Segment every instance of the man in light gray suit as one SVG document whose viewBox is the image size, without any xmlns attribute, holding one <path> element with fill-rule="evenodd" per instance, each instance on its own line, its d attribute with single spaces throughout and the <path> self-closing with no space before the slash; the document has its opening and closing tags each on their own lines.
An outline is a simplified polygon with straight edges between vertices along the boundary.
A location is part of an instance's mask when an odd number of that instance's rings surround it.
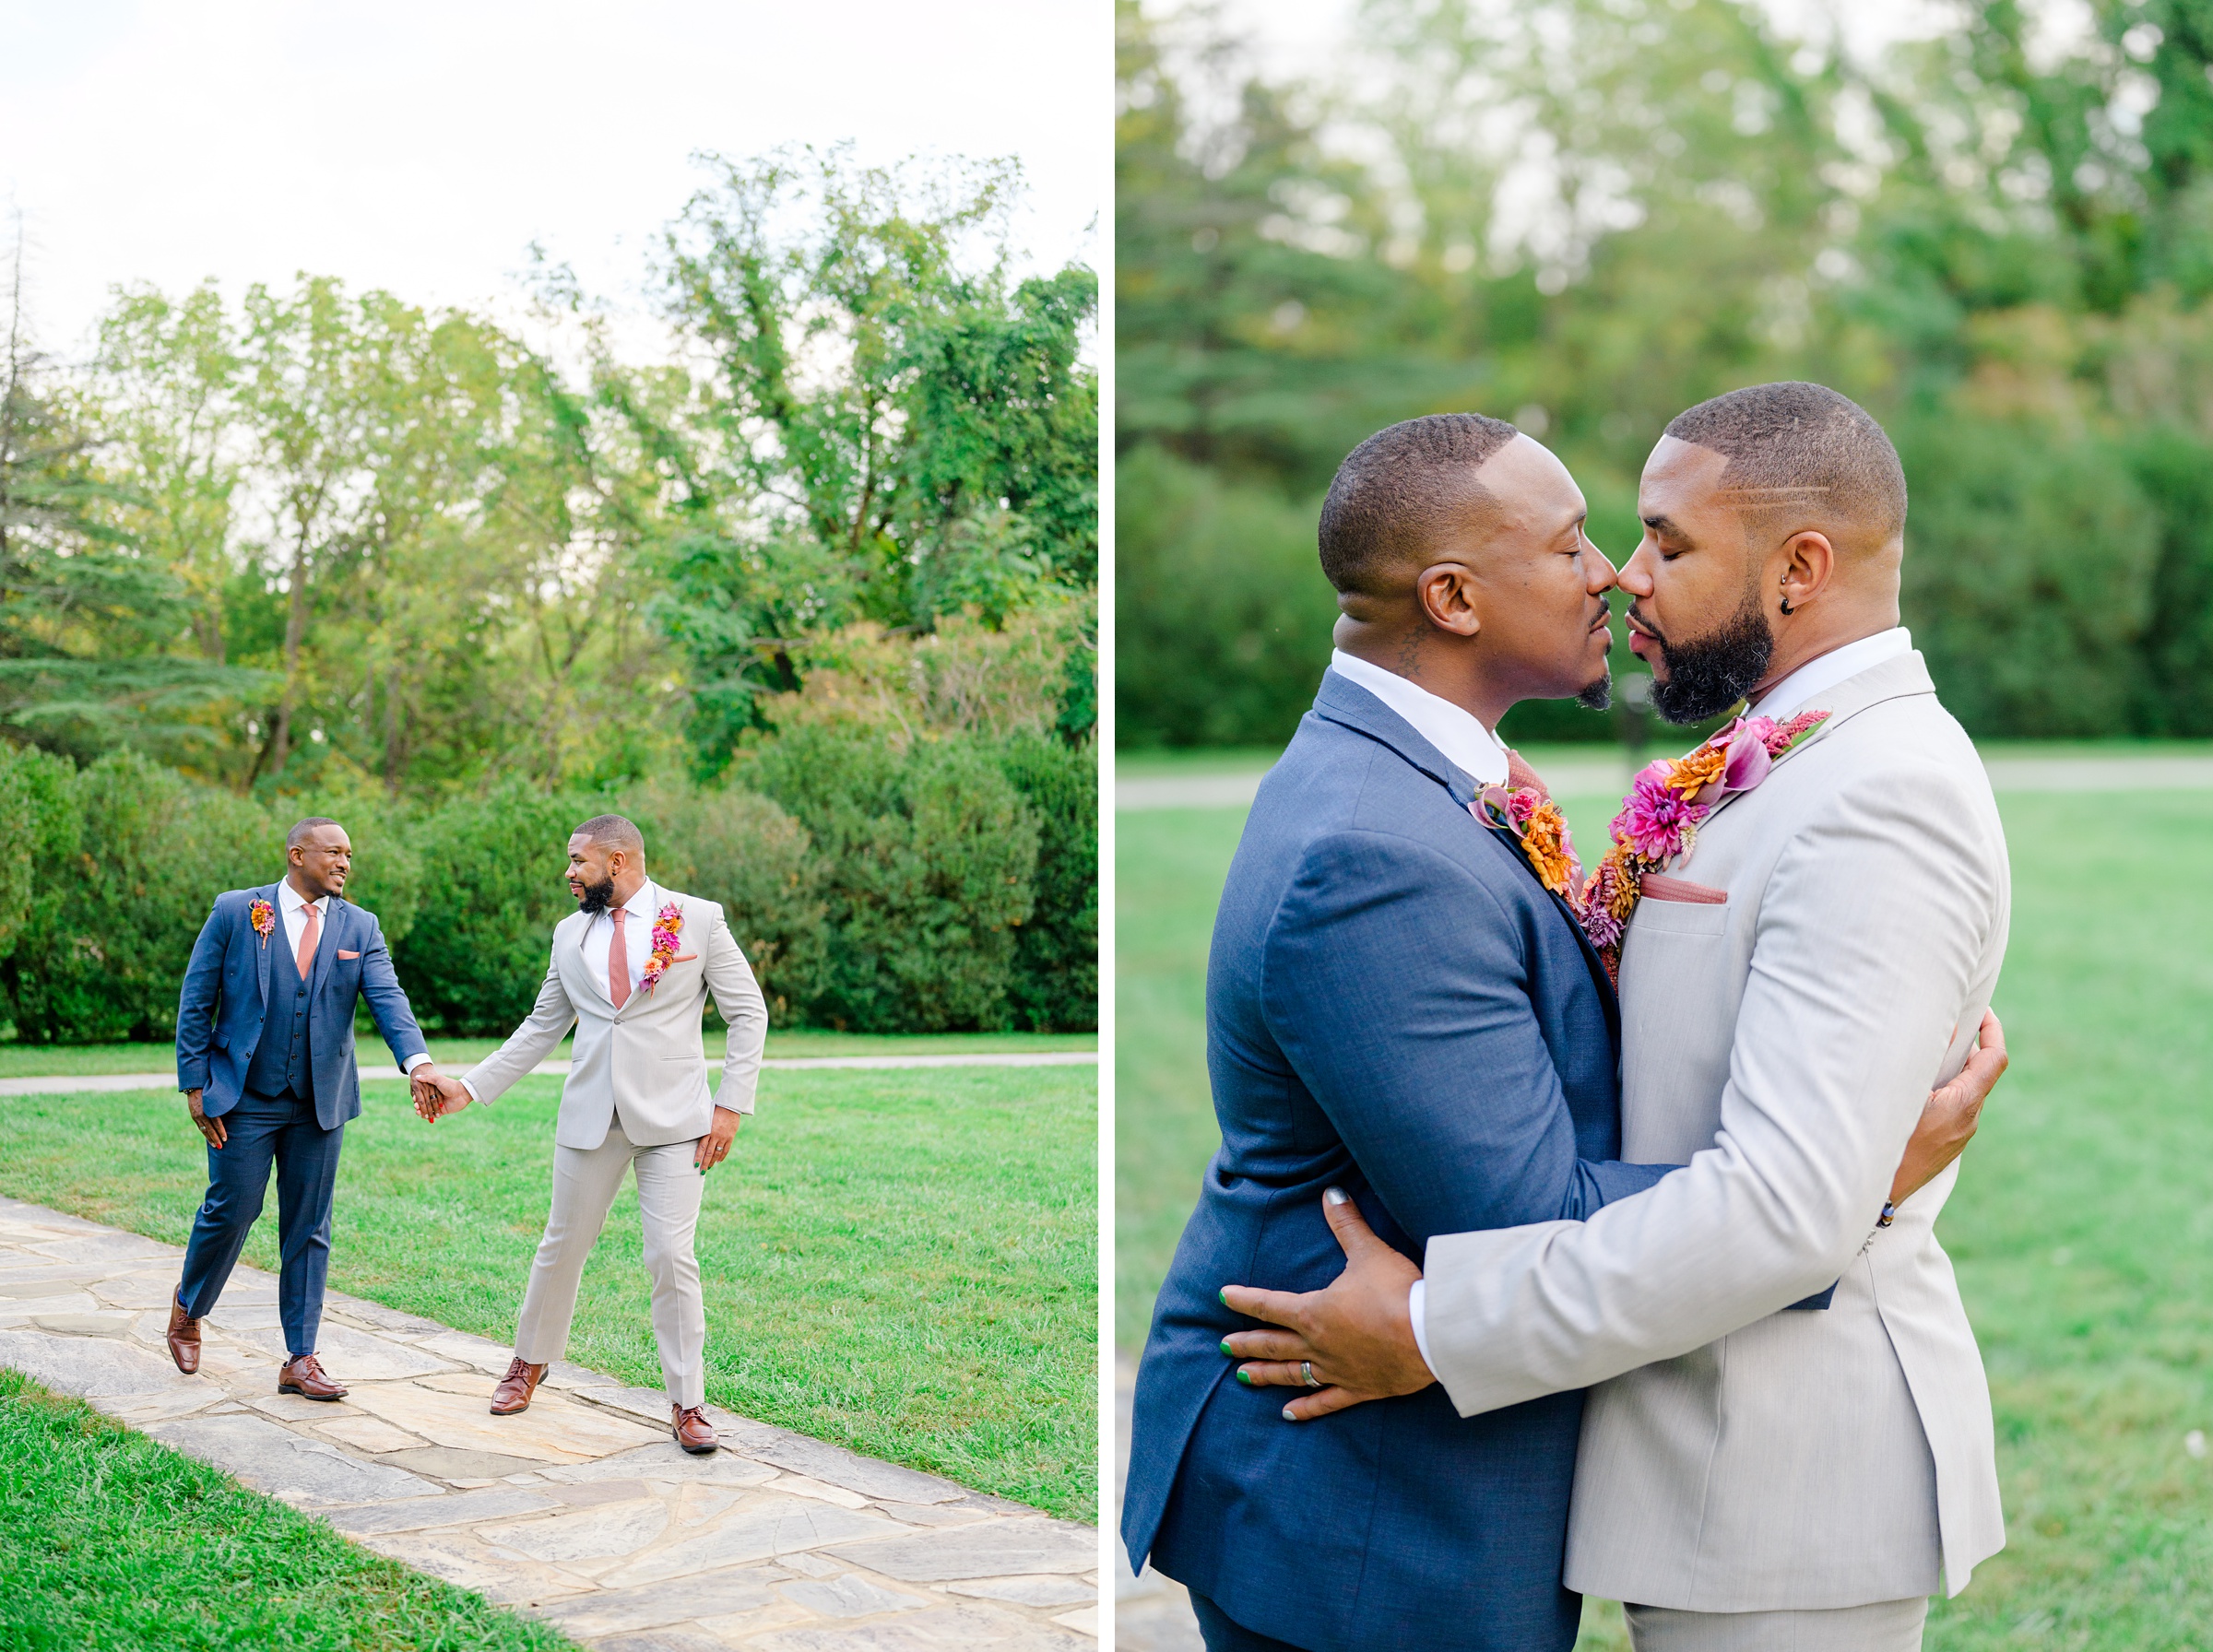
<svg viewBox="0 0 2213 1652">
<path fill-rule="evenodd" d="M 423 1111 L 432 1119 L 497 1098 L 551 1053 L 574 1026 L 577 1032 L 558 1115 L 552 1204 L 519 1316 L 515 1358 L 493 1395 L 491 1411 L 503 1416 L 525 1410 L 550 1363 L 564 1353 L 584 1263 L 598 1238 L 626 1170 L 634 1170 L 652 1295 L 652 1316 L 678 1445 L 696 1455 L 715 1452 L 717 1437 L 704 1416 L 704 1319 L 693 1240 L 705 1174 L 728 1155 L 743 1115 L 751 1114 L 768 1021 L 763 996 L 717 903 L 656 886 L 646 875 L 642 833 L 628 819 L 607 814 L 586 821 L 569 840 L 568 883 L 580 909 L 555 927 L 548 973 L 531 1014 L 492 1056 L 462 1079 L 446 1079 Z M 728 1028 L 722 1082 L 710 1097 L 701 1025 L 710 993 Z"/>
<path fill-rule="evenodd" d="M 1622 573 L 1636 651 L 1653 661 L 1656 703 L 1676 721 L 1702 721 L 1746 696 L 1756 715 L 1828 714 L 1755 788 L 1724 796 L 1634 910 L 1621 950 L 1624 1155 L 1686 1167 L 1586 1220 L 1432 1238 L 1419 1280 L 1342 1205 L 1329 1211 L 1354 1260 L 1331 1290 L 1294 1300 L 1230 1291 L 1231 1304 L 1288 1329 L 1230 1339 L 1258 1381 L 1337 1384 L 1292 1403 L 1296 1420 L 1438 1380 L 1463 1416 L 1595 1383 L 1584 1417 L 1568 1547 L 1567 1587 L 1623 1600 L 1639 1652 L 1885 1652 L 1919 1646 L 1930 1593 L 1957 1593 L 2004 1540 L 1987 1381 L 1935 1221 L 1958 1176 L 1956 1163 L 1893 1209 L 1886 1196 L 1932 1086 L 1959 1074 L 1982 1035 L 2004 1056 L 1989 1006 L 2007 939 L 2010 876 L 1999 818 L 1973 744 L 1942 707 L 1897 615 L 1907 495 L 1895 450 L 1864 411 L 1824 387 L 1785 383 L 1732 393 L 1680 415 L 1648 461 L 1639 498 L 1646 537 Z M 1779 1312 L 1833 1285 L 1824 1312 Z"/>
</svg>

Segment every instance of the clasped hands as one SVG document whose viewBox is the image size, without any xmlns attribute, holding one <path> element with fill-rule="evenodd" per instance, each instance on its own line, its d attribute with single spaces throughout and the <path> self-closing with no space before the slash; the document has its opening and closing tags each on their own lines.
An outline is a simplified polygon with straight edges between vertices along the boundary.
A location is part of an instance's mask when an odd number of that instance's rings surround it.
<svg viewBox="0 0 2213 1652">
<path fill-rule="evenodd" d="M 474 1098 L 459 1079 L 440 1073 L 433 1063 L 426 1062 L 418 1066 L 410 1076 L 411 1097 L 415 1110 L 426 1122 L 434 1123 L 441 1117 L 460 1111 Z"/>
<path fill-rule="evenodd" d="M 1414 1393 L 1435 1381 L 1413 1335 L 1408 1296 L 1421 1268 L 1377 1235 L 1348 1196 L 1333 1186 L 1324 1193 L 1324 1214 L 1346 1256 L 1346 1268 L 1325 1290 L 1299 1294 L 1232 1285 L 1220 1292 L 1225 1305 L 1272 1328 L 1236 1332 L 1222 1340 L 1223 1354 L 1240 1361 L 1237 1378 L 1249 1386 L 1293 1386 L 1308 1390 L 1283 1408 L 1286 1422 L 1306 1422 L 1370 1400 Z M 1985 1012 L 1975 1048 L 1959 1075 L 1931 1093 L 1893 1179 L 1889 1200 L 1900 1205 L 1957 1159 L 1975 1132 L 1983 1103 L 2009 1063 L 2002 1026 L 1994 1013 Z"/>
</svg>

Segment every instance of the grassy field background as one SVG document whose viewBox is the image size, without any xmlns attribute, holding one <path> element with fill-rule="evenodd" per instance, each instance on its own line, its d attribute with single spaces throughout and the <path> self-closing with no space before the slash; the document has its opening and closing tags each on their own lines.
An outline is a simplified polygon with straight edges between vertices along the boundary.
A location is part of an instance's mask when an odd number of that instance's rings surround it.
<svg viewBox="0 0 2213 1652">
<path fill-rule="evenodd" d="M 710 1174 L 696 1243 L 706 1298 L 710 1399 L 733 1410 L 1081 1519 L 1096 1519 L 1096 1074 L 1089 1068 L 770 1071 L 728 1161 Z M 348 1128 L 335 1206 L 332 1286 L 493 1339 L 509 1339 L 548 1206 L 558 1078 L 526 1079 L 498 1103 L 428 1127 L 413 1115 L 398 1081 L 364 1085 L 364 1115 Z M 173 1092 L 0 1098 L 0 1192 L 182 1245 L 205 1186 L 205 1150 Z M 569 1358 L 645 1386 L 660 1386 L 633 1186 L 627 1183 L 585 1273 Z M 246 1261 L 275 1268 L 274 1192 L 247 1245 Z"/>
<path fill-rule="evenodd" d="M 2174 1652 L 2213 1645 L 2213 891 L 2201 869 L 2213 844 L 2213 792 L 2001 796 L 2015 873 L 2014 929 L 1997 1001 L 2014 1056 L 1940 1225 L 1984 1352 L 1995 1404 L 2008 1541 L 1961 1598 L 1934 1610 L 1927 1642 L 1933 1652 L 1995 1652 L 2027 1647 Z M 1216 1136 L 1203 1073 L 1202 998 L 1206 940 L 1242 810 L 1134 811 L 1118 816 L 1118 949 L 1117 1344 L 1132 1354 Z M 1599 844 L 1615 798 L 1565 798 L 1580 843 Z M 1626 1648 L 1617 1609 L 1592 1602 L 1582 1647 Z"/>
<path fill-rule="evenodd" d="M 14 1652 L 137 1652 L 148 1647 L 217 1649 L 326 1648 L 337 1652 L 558 1652 L 574 1645 L 566 1636 L 352 1544 L 328 1526 L 241 1486 L 220 1472 L 111 1422 L 82 1402 L 44 1393 L 15 1373 L 0 1372 L 0 1645 Z"/>
</svg>

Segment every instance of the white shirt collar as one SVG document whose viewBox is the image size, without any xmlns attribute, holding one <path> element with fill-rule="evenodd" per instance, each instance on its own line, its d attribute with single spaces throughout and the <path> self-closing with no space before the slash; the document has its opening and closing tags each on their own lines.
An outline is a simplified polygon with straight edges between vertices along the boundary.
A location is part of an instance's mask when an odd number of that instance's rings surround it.
<svg viewBox="0 0 2213 1652">
<path fill-rule="evenodd" d="M 1509 773 L 1505 749 L 1473 714 L 1394 673 L 1341 651 L 1332 651 L 1331 668 L 1379 699 L 1449 760 L 1481 785 L 1505 783 Z"/>
<path fill-rule="evenodd" d="M 655 885 L 647 879 L 629 900 L 622 903 L 622 911 L 636 915 L 648 915 L 655 911 Z M 611 925 L 612 919 L 608 910 L 593 914 L 592 922 L 607 921 Z"/>
<path fill-rule="evenodd" d="M 1912 644 L 1909 630 L 1901 625 L 1842 645 L 1810 660 L 1789 674 L 1753 706 L 1749 714 L 1778 717 L 1792 714 L 1828 690 L 1878 664 L 1911 652 Z"/>
<path fill-rule="evenodd" d="M 279 880 L 280 897 L 289 912 L 299 912 L 312 906 L 320 912 L 325 908 L 328 897 L 318 897 L 311 901 L 302 896 L 290 882 L 288 877 Z"/>
</svg>

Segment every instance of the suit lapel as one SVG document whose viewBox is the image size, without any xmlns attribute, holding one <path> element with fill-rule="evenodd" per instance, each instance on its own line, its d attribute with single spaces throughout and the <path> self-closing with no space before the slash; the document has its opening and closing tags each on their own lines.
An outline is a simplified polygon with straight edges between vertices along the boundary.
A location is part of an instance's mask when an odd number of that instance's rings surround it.
<svg viewBox="0 0 2213 1652">
<path fill-rule="evenodd" d="M 1827 710 L 1830 715 L 1815 732 L 1775 761 L 1774 768 L 1791 761 L 1864 711 L 1896 699 L 1935 692 L 1923 657 L 1917 651 L 1881 662 L 1815 696 L 1789 714 L 1795 715 L 1806 711 Z M 1733 792 L 1722 797 L 1698 824 L 1704 831 L 1715 817 L 1750 792 Z"/>
<path fill-rule="evenodd" d="M 1453 764 L 1377 697 L 1333 671 L 1325 676 L 1314 707 L 1317 714 L 1363 735 L 1390 749 L 1421 773 L 1443 786 L 1458 807 L 1468 810 L 1479 793 L 1473 777 Z M 1615 988 L 1568 903 L 1556 892 L 1546 889 L 1512 836 L 1470 814 L 1470 823 L 1499 838 L 1501 847 L 1549 899 L 1576 941 L 1601 997 L 1609 1027 L 1618 1036 L 1619 1010 Z"/>
<path fill-rule="evenodd" d="M 585 941 L 597 919 L 585 917 L 581 914 L 575 918 L 574 929 L 565 940 L 557 940 L 557 944 L 567 945 L 575 955 L 577 971 L 585 979 L 586 985 L 610 1013 L 614 1010 L 611 997 L 608 989 L 605 968 L 594 970 L 585 949 Z M 567 925 L 571 920 L 564 919 L 562 924 Z"/>
<path fill-rule="evenodd" d="M 265 1014 L 270 990 L 273 962 L 271 954 L 282 949 L 285 933 L 278 885 L 272 885 L 254 891 L 254 899 L 265 901 L 271 906 L 273 914 L 271 933 L 265 938 L 253 929 L 250 901 L 246 919 L 249 936 L 261 955 L 256 976 Z"/>
<path fill-rule="evenodd" d="M 1609 1026 L 1618 1037 L 1619 1009 L 1617 991 L 1596 950 L 1592 945 L 1571 905 L 1559 892 L 1547 889 L 1509 830 L 1485 822 L 1486 828 L 1508 854 L 1551 901 L 1578 944 L 1594 983 L 1600 993 Z"/>
</svg>

